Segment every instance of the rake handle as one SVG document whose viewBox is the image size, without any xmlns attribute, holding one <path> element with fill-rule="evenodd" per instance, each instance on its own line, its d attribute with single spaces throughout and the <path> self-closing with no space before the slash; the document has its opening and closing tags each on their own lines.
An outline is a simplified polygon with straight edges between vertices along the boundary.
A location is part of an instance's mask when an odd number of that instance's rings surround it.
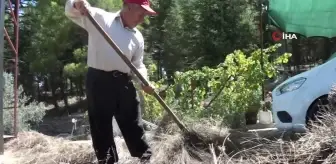
<svg viewBox="0 0 336 164">
<path fill-rule="evenodd" d="M 123 53 L 120 49 L 116 44 L 103 29 L 93 17 L 89 12 L 87 16 L 87 17 L 100 33 L 104 38 L 113 48 L 117 53 L 136 75 L 141 81 L 144 85 L 148 86 L 150 85 L 148 81 L 142 76 L 136 68 L 128 59 Z M 173 117 L 173 119 L 180 129 L 185 132 L 189 132 L 185 125 L 184 125 L 172 111 L 170 108 L 159 95 L 158 93 L 154 91 L 153 95 L 159 102 L 166 111 L 167 112 Z"/>
</svg>

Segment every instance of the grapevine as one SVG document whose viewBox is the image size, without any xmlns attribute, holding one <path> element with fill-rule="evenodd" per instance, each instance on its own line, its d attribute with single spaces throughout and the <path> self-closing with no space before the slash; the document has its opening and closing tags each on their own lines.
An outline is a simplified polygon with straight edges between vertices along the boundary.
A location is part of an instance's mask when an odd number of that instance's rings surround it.
<svg viewBox="0 0 336 164">
<path fill-rule="evenodd" d="M 291 54 L 286 53 L 278 57 L 273 61 L 268 60 L 272 54 L 276 54 L 275 52 L 279 45 L 275 45 L 263 50 L 264 73 L 262 70 L 260 62 L 261 56 L 261 51 L 257 50 L 248 55 L 238 50 L 228 55 L 223 63 L 214 68 L 204 67 L 197 70 L 191 70 L 184 72 L 175 72 L 174 77 L 174 84 L 167 89 L 167 95 L 165 101 L 170 105 L 174 105 L 175 112 L 182 116 L 196 118 L 209 117 L 220 118 L 222 119 L 231 113 L 243 113 L 249 109 L 249 107 L 260 103 L 262 99 L 261 95 L 260 83 L 265 81 L 265 76 L 271 78 L 277 75 L 277 66 L 287 63 Z M 149 95 L 146 95 L 146 110 L 150 111 L 151 118 L 159 117 L 162 116 L 162 109 L 155 99 L 155 98 Z M 204 108 L 205 101 L 218 93 L 221 89 L 223 90 L 215 101 L 211 104 L 210 108 Z M 160 87 L 165 84 L 166 78 L 165 78 L 153 83 L 155 87 Z M 150 71 L 155 72 L 156 67 L 152 65 Z M 180 93 L 175 92 L 177 87 L 180 87 Z"/>
</svg>

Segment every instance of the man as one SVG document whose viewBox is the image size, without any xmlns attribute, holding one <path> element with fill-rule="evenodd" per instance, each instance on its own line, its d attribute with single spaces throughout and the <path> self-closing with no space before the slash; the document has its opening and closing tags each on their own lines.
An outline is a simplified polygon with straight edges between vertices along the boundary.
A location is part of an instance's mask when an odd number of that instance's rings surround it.
<svg viewBox="0 0 336 164">
<path fill-rule="evenodd" d="M 93 7 L 85 0 L 67 0 L 65 11 L 66 16 L 78 25 L 85 29 L 89 33 L 88 42 L 88 65 L 89 67 L 86 79 L 86 86 L 88 105 L 88 113 L 93 145 L 99 164 L 111 164 L 118 161 L 118 156 L 116 150 L 116 146 L 113 139 L 112 122 L 112 117 L 115 117 L 131 155 L 139 158 L 143 161 L 148 160 L 151 156 L 151 152 L 149 147 L 144 138 L 144 129 L 143 129 L 138 96 L 137 98 L 136 90 L 130 78 L 131 70 L 110 45 L 105 40 L 95 27 L 86 16 L 89 12 L 100 25 L 110 36 L 128 59 L 132 62 L 145 79 L 147 76 L 147 69 L 143 63 L 144 47 L 144 40 L 142 34 L 134 27 L 143 22 L 145 16 L 150 15 L 156 15 L 155 11 L 151 9 L 148 0 L 124 0 L 123 8 L 118 13 L 111 13 L 101 9 Z M 146 86 L 142 85 L 143 90 L 149 94 L 154 92 L 153 86 Z"/>
</svg>

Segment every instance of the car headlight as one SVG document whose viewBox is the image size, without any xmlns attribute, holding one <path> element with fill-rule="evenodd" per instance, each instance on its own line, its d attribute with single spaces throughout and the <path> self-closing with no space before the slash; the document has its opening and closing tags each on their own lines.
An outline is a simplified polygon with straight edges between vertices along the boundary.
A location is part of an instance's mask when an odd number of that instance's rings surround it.
<svg viewBox="0 0 336 164">
<path fill-rule="evenodd" d="M 294 80 L 288 82 L 284 84 L 278 88 L 276 94 L 277 96 L 283 94 L 287 92 L 290 92 L 300 88 L 304 83 L 306 80 L 307 79 L 303 77 L 299 77 L 301 78 L 298 78 Z"/>
</svg>

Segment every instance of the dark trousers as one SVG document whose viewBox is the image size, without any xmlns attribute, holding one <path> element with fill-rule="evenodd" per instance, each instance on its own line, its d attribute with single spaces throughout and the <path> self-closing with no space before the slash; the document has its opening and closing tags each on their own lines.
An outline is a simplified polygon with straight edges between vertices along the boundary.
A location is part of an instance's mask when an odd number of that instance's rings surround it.
<svg viewBox="0 0 336 164">
<path fill-rule="evenodd" d="M 100 164 L 111 164 L 119 160 L 116 149 L 116 147 L 113 136 L 112 118 L 115 117 L 121 132 L 131 155 L 132 156 L 141 158 L 145 154 L 151 154 L 149 147 L 145 140 L 140 109 L 139 97 L 137 97 L 136 90 L 132 82 L 130 77 L 126 74 L 116 71 L 107 72 L 99 70 L 89 67 L 86 79 L 86 86 L 88 105 L 88 113 L 93 146 Z"/>
</svg>

